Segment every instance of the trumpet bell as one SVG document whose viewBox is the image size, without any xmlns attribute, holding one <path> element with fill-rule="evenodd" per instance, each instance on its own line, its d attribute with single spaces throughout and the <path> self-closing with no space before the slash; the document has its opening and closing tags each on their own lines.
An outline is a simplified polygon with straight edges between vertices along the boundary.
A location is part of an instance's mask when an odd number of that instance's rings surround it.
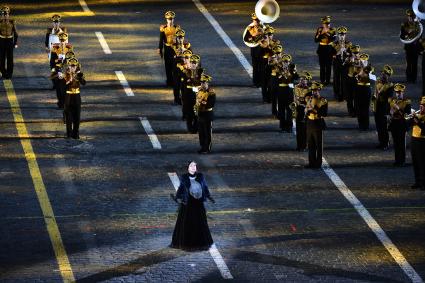
<svg viewBox="0 0 425 283">
<path fill-rule="evenodd" d="M 259 0 L 256 4 L 255 8 L 255 12 L 259 20 L 264 23 L 271 23 L 275 21 L 279 16 L 280 12 L 280 8 L 278 4 L 275 0 Z"/>
<path fill-rule="evenodd" d="M 260 41 L 255 41 L 254 39 L 250 39 L 249 30 L 250 26 L 248 25 L 245 29 L 243 33 L 243 41 L 245 44 L 247 46 L 251 48 L 257 47 L 260 43 Z"/>
</svg>

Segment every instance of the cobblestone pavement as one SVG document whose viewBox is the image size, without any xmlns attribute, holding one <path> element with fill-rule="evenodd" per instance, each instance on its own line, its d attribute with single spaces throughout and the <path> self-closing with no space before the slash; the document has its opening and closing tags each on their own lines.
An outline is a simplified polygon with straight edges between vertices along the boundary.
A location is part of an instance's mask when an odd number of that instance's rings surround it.
<svg viewBox="0 0 425 283">
<path fill-rule="evenodd" d="M 410 280 L 358 214 L 322 170 L 304 169 L 308 154 L 296 152 L 294 136 L 278 132 L 278 122 L 270 117 L 270 105 L 262 104 L 259 90 L 251 87 L 250 78 L 235 56 L 191 1 L 91 0 L 85 1 L 94 15 L 84 14 L 78 1 L 45 1 L 23 0 L 11 5 L 20 35 L 20 46 L 15 52 L 15 76 L 12 80 L 69 260 L 76 282 L 219 282 L 224 280 L 209 252 L 184 252 L 168 248 L 176 217 L 176 205 L 167 197 L 174 189 L 167 173 L 184 174 L 187 161 L 195 158 L 204 173 L 217 203 L 207 205 L 209 223 L 215 243 L 236 282 L 410 282 Z M 330 88 L 326 88 L 324 94 L 330 101 L 324 149 L 328 163 L 369 211 L 418 274 L 425 279 L 425 192 L 409 189 L 414 179 L 409 152 L 407 167 L 393 168 L 393 151 L 375 150 L 377 139 L 371 115 L 371 131 L 358 132 L 356 119 L 347 117 L 344 105 L 333 100 Z M 61 282 L 62 278 L 22 149 L 6 94 L 2 84 L 0 95 L 0 270 L 0 282 Z M 274 24 L 287 52 L 292 54 L 299 70 L 311 70 L 316 79 L 319 71 L 313 36 L 321 16 L 332 15 L 336 26 L 343 24 L 349 27 L 349 37 L 371 55 L 371 61 L 377 70 L 387 63 L 394 67 L 396 81 L 404 81 L 404 53 L 398 38 L 399 27 L 409 3 L 362 4 L 359 0 L 347 5 L 339 1 L 311 4 L 280 1 L 282 14 Z M 198 156 L 198 136 L 186 133 L 179 106 L 171 106 L 172 91 L 164 87 L 165 70 L 156 52 L 159 25 L 166 10 L 173 10 L 208 72 L 213 76 L 218 97 L 212 154 Z M 43 50 L 45 28 L 49 26 L 49 17 L 56 12 L 62 14 L 88 83 L 83 89 L 81 141 L 65 140 L 61 112 L 55 108 L 55 94 L 49 88 L 47 57 Z M 245 56 L 249 59 L 249 51 L 240 38 L 256 1 L 203 1 L 206 7 Z M 138 117 L 147 117 L 163 148 L 153 149 Z M 122 70 L 134 93 L 134 97 L 127 97 L 114 72 Z M 421 91 L 421 79 L 416 85 L 408 85 L 407 94 L 413 98 L 415 110 Z M 96 36 L 97 31 L 101 31 L 113 53 L 105 55 Z"/>
</svg>

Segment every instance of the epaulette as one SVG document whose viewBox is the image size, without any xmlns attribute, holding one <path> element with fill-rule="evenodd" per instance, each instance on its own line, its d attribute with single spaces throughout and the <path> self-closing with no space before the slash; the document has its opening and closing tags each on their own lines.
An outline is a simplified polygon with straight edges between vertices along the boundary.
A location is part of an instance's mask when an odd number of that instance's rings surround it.
<svg viewBox="0 0 425 283">
<path fill-rule="evenodd" d="M 166 26 L 167 25 L 161 25 L 160 28 L 160 32 L 163 32 Z"/>
</svg>

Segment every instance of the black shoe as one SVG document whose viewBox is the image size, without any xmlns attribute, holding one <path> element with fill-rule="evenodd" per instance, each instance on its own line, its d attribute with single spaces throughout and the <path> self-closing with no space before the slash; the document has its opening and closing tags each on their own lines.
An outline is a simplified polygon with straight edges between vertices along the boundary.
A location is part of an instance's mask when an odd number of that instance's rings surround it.
<svg viewBox="0 0 425 283">
<path fill-rule="evenodd" d="M 199 151 L 198 149 L 198 154 L 208 154 L 209 152 L 209 151 L 204 149 L 200 149 Z"/>
</svg>

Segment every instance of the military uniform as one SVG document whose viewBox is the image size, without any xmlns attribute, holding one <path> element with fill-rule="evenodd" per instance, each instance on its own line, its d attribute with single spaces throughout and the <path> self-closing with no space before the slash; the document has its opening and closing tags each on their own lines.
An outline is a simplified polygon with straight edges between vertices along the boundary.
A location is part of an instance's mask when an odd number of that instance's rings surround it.
<svg viewBox="0 0 425 283">
<path fill-rule="evenodd" d="M 261 60 L 261 47 L 258 45 L 254 47 L 251 47 L 250 50 L 251 58 L 253 70 L 253 78 L 252 78 L 254 86 L 259 87 L 261 86 L 260 79 L 261 75 L 260 73 L 260 69 L 259 65 Z M 253 21 L 248 27 L 248 31 L 245 36 L 244 41 L 250 42 L 254 40 L 257 40 L 257 37 L 262 37 L 263 35 L 262 31 L 260 30 L 263 28 L 260 23 L 255 13 L 251 13 L 251 17 Z"/>
<path fill-rule="evenodd" d="M 327 100 L 321 96 L 318 92 L 322 87 L 321 83 L 312 82 L 311 87 L 311 93 L 306 96 L 306 124 L 307 138 L 309 157 L 309 161 L 308 168 L 320 168 L 322 163 L 323 145 L 323 131 L 325 128 L 325 123 L 323 117 L 327 116 L 328 105 Z"/>
<path fill-rule="evenodd" d="M 407 82 L 415 83 L 417 78 L 417 63 L 418 59 L 419 49 L 418 41 L 416 40 L 411 43 L 405 44 L 404 47 L 406 55 L 406 78 Z M 406 10 L 406 14 L 409 19 L 401 24 L 401 31 L 400 38 L 404 39 L 411 38 L 416 34 L 419 33 L 419 21 L 415 20 L 415 15 L 412 9 Z"/>
<path fill-rule="evenodd" d="M 346 69 L 343 64 L 347 56 L 347 51 L 351 46 L 351 42 L 345 39 L 345 36 L 348 30 L 346 27 L 338 27 L 337 30 L 338 35 L 338 39 L 331 43 L 333 59 L 333 86 L 334 94 L 335 98 L 339 101 L 344 101 L 343 84 L 344 78 L 347 74 L 346 73 Z"/>
<path fill-rule="evenodd" d="M 317 29 L 314 39 L 316 43 L 320 43 L 318 47 L 317 52 L 319 58 L 320 70 L 320 79 L 323 84 L 329 84 L 331 75 L 332 63 L 332 48 L 330 44 L 334 41 L 335 37 L 335 29 L 328 27 L 328 31 L 323 33 L 324 27 L 322 26 Z M 330 20 L 331 22 L 330 16 L 326 16 L 321 19 L 322 25 L 330 25 Z"/>
<path fill-rule="evenodd" d="M 418 114 L 414 115 L 410 122 L 412 125 L 411 150 L 411 154 L 414 172 L 415 182 L 412 186 L 412 188 L 419 188 L 425 191 L 425 97 L 422 97 L 420 103 L 421 110 Z"/>
<path fill-rule="evenodd" d="M 61 16 L 56 14 L 51 17 L 54 27 L 50 28 L 47 28 L 47 31 L 45 37 L 45 46 L 46 50 L 49 54 L 49 61 L 50 59 L 50 54 L 52 47 L 53 43 L 59 43 L 60 41 L 58 35 L 63 32 L 68 34 L 67 28 L 63 26 L 60 26 L 60 24 Z"/>
<path fill-rule="evenodd" d="M 271 66 L 267 63 L 269 63 L 269 58 L 273 56 L 273 47 L 274 47 L 280 44 L 280 41 L 273 39 L 273 35 L 275 31 L 273 27 L 267 25 L 264 31 L 267 37 L 260 42 L 260 55 L 261 57 L 259 65 L 260 81 L 262 93 L 262 99 L 265 104 L 271 102 L 269 86 L 269 82 L 271 74 Z"/>
<path fill-rule="evenodd" d="M 355 91 L 355 104 L 358 123 L 360 130 L 369 130 L 369 110 L 371 98 L 371 81 L 369 75 L 374 69 L 367 63 L 361 63 L 361 67 L 359 72 L 355 76 L 357 81 Z M 369 59 L 369 55 L 362 53 L 360 57 L 361 62 L 367 62 Z"/>
<path fill-rule="evenodd" d="M 191 51 L 191 44 L 184 40 L 185 31 L 180 29 L 176 33 L 178 40 L 172 45 L 174 53 L 173 58 L 174 58 L 173 69 L 172 76 L 173 74 L 173 83 L 174 105 L 181 105 L 181 74 L 182 66 L 184 63 L 184 51 Z"/>
<path fill-rule="evenodd" d="M 270 95 L 271 103 L 271 110 L 272 116 L 277 117 L 278 117 L 277 101 L 278 97 L 279 87 L 279 83 L 278 76 L 281 63 L 281 59 L 282 51 L 283 49 L 281 45 L 277 45 L 272 49 L 273 55 L 269 60 L 270 72 L 270 78 L 268 84 L 268 90 Z"/>
<path fill-rule="evenodd" d="M 411 103 L 410 99 L 404 98 L 403 95 L 406 86 L 398 83 L 394 85 L 394 90 L 396 93 L 396 97 L 389 98 L 390 112 L 391 118 L 389 128 L 391 132 L 393 140 L 395 157 L 395 161 L 394 166 L 402 166 L 405 164 L 406 144 L 405 138 L 408 127 L 408 125 L 404 116 L 411 112 Z"/>
<path fill-rule="evenodd" d="M 309 82 L 312 78 L 311 74 L 308 72 L 303 72 L 300 78 L 300 83 L 295 86 L 294 91 L 294 102 L 292 105 L 291 109 L 293 112 L 292 114 L 296 121 L 296 129 L 297 151 L 304 151 L 307 147 L 306 123 L 305 114 L 306 101 L 306 97 L 311 95 L 310 92 L 311 92 Z"/>
<path fill-rule="evenodd" d="M 382 76 L 376 82 L 374 94 L 372 98 L 373 109 L 375 121 L 379 144 L 378 147 L 385 150 L 388 149 L 389 142 L 389 138 L 387 120 L 387 115 L 389 115 L 389 105 L 388 101 L 393 95 L 393 83 L 389 79 L 393 73 L 393 69 L 389 65 L 385 65 L 382 71 Z"/>
<path fill-rule="evenodd" d="M 201 79 L 201 83 L 204 83 L 204 86 L 201 85 L 201 87 L 196 95 L 195 112 L 198 117 L 198 128 L 199 140 L 201 148 L 197 153 L 210 153 L 212 144 L 212 123 L 214 115 L 213 111 L 216 99 L 216 95 L 213 89 L 212 89 L 207 85 L 211 80 L 210 76 L 202 74 Z"/>
<path fill-rule="evenodd" d="M 68 67 L 66 71 L 64 76 L 66 83 L 66 93 L 65 97 L 64 110 L 66 125 L 66 133 L 68 138 L 79 139 L 79 130 L 80 120 L 81 106 L 80 85 L 85 85 L 86 83 L 84 76 L 82 72 L 76 69 L 76 72 L 72 72 L 70 68 L 72 66 L 78 66 L 78 60 L 72 57 L 68 62 Z"/>
<path fill-rule="evenodd" d="M 294 99 L 293 90 L 293 86 L 291 87 L 296 79 L 298 79 L 298 75 L 296 71 L 295 65 L 290 62 L 292 58 L 289 54 L 283 54 L 282 57 L 283 64 L 285 64 L 279 72 L 278 75 L 278 94 L 277 98 L 278 110 L 279 126 L 282 132 L 292 132 L 292 111 L 290 105 Z"/>
<path fill-rule="evenodd" d="M 8 6 L 3 6 L 1 9 L 2 18 L 0 22 L 0 71 L 4 79 L 10 79 L 13 74 L 13 69 L 14 65 L 13 60 L 13 49 L 17 47 L 18 34 L 15 25 L 15 21 L 9 18 L 10 10 Z"/>
<path fill-rule="evenodd" d="M 344 88 L 343 93 L 344 91 L 345 98 L 347 105 L 347 110 L 349 115 L 356 118 L 355 99 L 355 93 L 357 82 L 355 75 L 359 73 L 361 68 L 360 61 L 358 57 L 359 55 L 360 47 L 357 45 L 353 45 L 350 49 L 350 55 L 346 59 L 344 65 L 346 66 L 347 72 L 343 84 Z"/>
<path fill-rule="evenodd" d="M 68 51 L 73 51 L 73 47 L 72 44 L 66 42 L 68 39 L 68 34 L 64 32 L 58 34 L 60 41 L 60 43 L 56 43 L 52 45 L 52 47 L 50 59 L 50 68 L 54 68 L 56 64 L 61 62 L 65 59 L 66 53 L 70 52 Z"/>
<path fill-rule="evenodd" d="M 174 57 L 174 51 L 172 47 L 175 41 L 175 35 L 177 30 L 181 28 L 179 27 L 181 26 L 173 24 L 169 26 L 167 25 L 160 25 L 160 36 L 158 49 L 160 54 L 164 59 L 165 68 L 166 74 L 166 82 L 167 86 L 173 86 L 173 78 L 172 74 Z M 171 11 L 167 11 L 165 14 L 165 18 L 168 20 L 173 20 L 175 17 L 175 13 Z"/>
</svg>

